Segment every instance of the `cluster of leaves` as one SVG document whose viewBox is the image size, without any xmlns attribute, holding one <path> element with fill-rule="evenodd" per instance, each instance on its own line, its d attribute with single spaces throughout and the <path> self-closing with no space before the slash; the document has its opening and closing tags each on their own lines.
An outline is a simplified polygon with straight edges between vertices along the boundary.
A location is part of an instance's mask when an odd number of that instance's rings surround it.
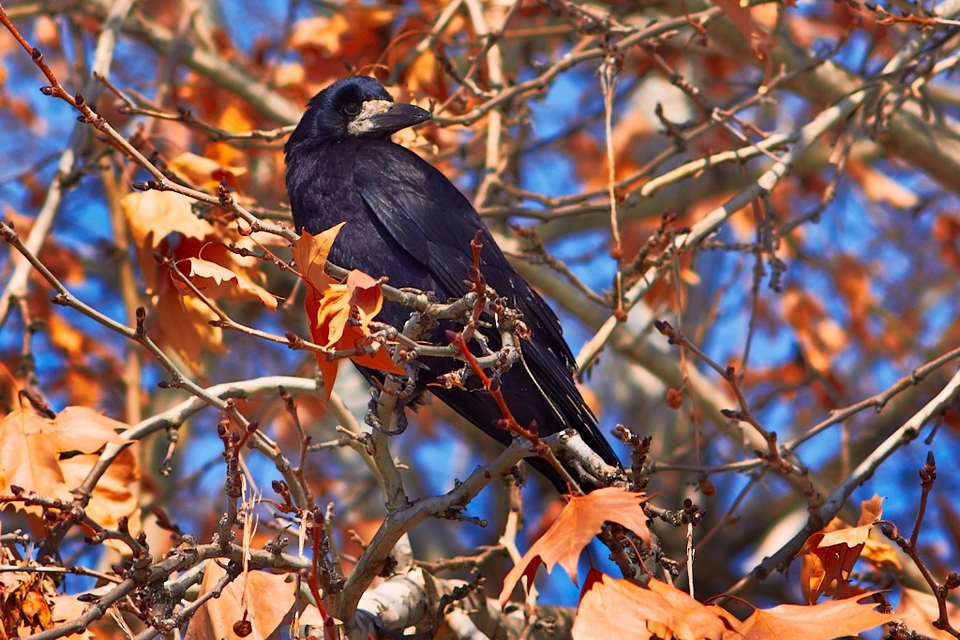
<svg viewBox="0 0 960 640">
<path fill-rule="evenodd" d="M 956 3 L 738 3 L 575 3 L 564 0 L 477 0 L 289 5 L 244 0 L 220 5 L 91 0 L 72 4 L 37 2 L 4 7 L 0 45 L 0 173 L 5 251 L 0 296 L 0 372 L 4 404 L 0 430 L 0 635 L 149 637 L 185 627 L 190 638 L 346 633 L 353 638 L 414 628 L 425 637 L 831 638 L 885 624 L 888 637 L 960 637 L 952 594 L 958 587 L 957 475 L 909 445 L 928 426 L 941 451 L 956 445 L 958 335 L 960 101 L 948 76 L 960 62 Z M 521 492 L 510 471 L 531 446 L 496 447 L 444 407 L 428 402 L 404 435 L 388 438 L 398 390 L 388 381 L 360 427 L 370 391 L 342 361 L 400 374 L 409 352 L 457 348 L 419 344 L 376 319 L 386 295 L 430 315 L 449 302 L 384 287 L 375 274 L 342 271 L 324 263 L 338 229 L 297 239 L 285 203 L 282 143 L 313 93 L 348 73 L 375 74 L 399 98 L 431 109 L 436 125 L 395 136 L 466 188 L 522 274 L 565 312 L 564 325 L 591 383 L 583 389 L 606 426 L 616 424 L 631 491 L 611 487 L 561 502 L 531 477 Z M 576 583 L 581 551 L 597 534 L 605 541 L 625 578 L 591 567 L 579 591 L 555 576 L 533 587 L 538 565 L 560 565 Z M 892 498 L 883 521 L 878 500 L 865 500 L 858 520 L 849 503 L 862 485 Z M 481 312 L 486 302 L 476 296 L 450 303 Z M 525 581 L 525 607 L 512 604 Z M 921 465 L 920 489 L 907 487 Z M 894 523 L 912 520 L 905 538 Z"/>
</svg>

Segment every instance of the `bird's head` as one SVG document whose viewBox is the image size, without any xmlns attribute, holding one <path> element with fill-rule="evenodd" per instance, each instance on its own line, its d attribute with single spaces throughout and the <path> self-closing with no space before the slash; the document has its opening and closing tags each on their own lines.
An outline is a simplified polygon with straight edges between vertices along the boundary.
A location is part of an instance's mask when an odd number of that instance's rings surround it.
<svg viewBox="0 0 960 640">
<path fill-rule="evenodd" d="M 388 138 L 392 133 L 428 120 L 432 117 L 429 112 L 412 104 L 396 103 L 382 85 L 374 78 L 357 76 L 337 81 L 326 88 L 310 100 L 307 111 L 287 143 L 287 151 L 299 141 L 333 141 L 351 138 Z"/>
</svg>

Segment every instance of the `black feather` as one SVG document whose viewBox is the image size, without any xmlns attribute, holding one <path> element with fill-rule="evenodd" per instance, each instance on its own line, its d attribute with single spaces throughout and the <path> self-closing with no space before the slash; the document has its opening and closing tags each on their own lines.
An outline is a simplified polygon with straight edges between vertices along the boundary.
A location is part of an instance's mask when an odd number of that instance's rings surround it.
<svg viewBox="0 0 960 640">
<path fill-rule="evenodd" d="M 315 234 L 345 221 L 328 258 L 341 267 L 360 270 L 375 277 L 388 276 L 390 285 L 434 292 L 441 302 L 467 293 L 466 275 L 473 262 L 470 243 L 478 231 L 482 233 L 481 270 L 489 285 L 521 312 L 532 338 L 522 343 L 523 362 L 515 365 L 501 377 L 503 393 L 517 420 L 525 426 L 535 420 L 543 436 L 571 427 L 611 466 L 619 463 L 571 378 L 576 361 L 563 337 L 559 320 L 546 303 L 512 268 L 469 201 L 443 174 L 412 152 L 390 141 L 393 132 L 429 119 L 429 113 L 412 105 L 395 103 L 375 78 L 355 77 L 336 82 L 311 99 L 308 110 L 286 145 L 287 185 L 296 228 Z M 494 424 L 502 416 L 494 400 L 485 392 L 431 387 L 433 394 L 498 441 L 508 444 L 512 436 Z M 427 369 L 418 375 L 417 388 L 420 393 L 436 376 L 463 366 L 451 359 L 421 358 Z M 410 315 L 410 310 L 388 301 L 377 319 L 401 327 Z M 533 458 L 528 461 L 563 491 L 566 486 L 545 460 Z M 441 323 L 428 338 L 442 344 L 448 323 Z M 493 349 L 500 348 L 499 334 L 492 329 L 483 331 Z M 380 374 L 361 368 L 368 380 Z"/>
</svg>

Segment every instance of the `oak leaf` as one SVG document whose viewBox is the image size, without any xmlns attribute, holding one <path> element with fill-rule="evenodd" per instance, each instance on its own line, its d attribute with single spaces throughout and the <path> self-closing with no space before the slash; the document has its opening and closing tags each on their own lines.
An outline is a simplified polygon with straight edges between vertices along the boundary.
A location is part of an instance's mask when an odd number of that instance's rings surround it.
<svg viewBox="0 0 960 640">
<path fill-rule="evenodd" d="M 876 496 L 861 503 L 861 513 L 857 527 L 848 527 L 837 521 L 832 522 L 829 531 L 815 533 L 808 538 L 796 556 L 804 558 L 801 570 L 801 586 L 808 604 L 813 604 L 822 593 L 832 593 L 837 600 L 860 592 L 848 583 L 851 572 L 868 539 L 874 523 L 878 521 L 882 512 L 882 499 Z"/>
<path fill-rule="evenodd" d="M 139 484 L 140 474 L 137 455 L 133 446 L 119 453 L 95 485 L 85 511 L 86 516 L 103 527 L 109 529 L 116 529 L 121 518 L 126 518 L 129 531 L 135 536 L 142 530 L 139 505 Z M 80 485 L 100 458 L 98 454 L 82 454 L 63 459 L 59 462 L 65 484 L 72 488 Z M 109 540 L 105 543 L 122 553 L 129 553 L 129 547 L 116 540 Z"/>
<path fill-rule="evenodd" d="M 525 576 L 529 585 L 541 563 L 545 564 L 548 572 L 558 563 L 565 569 L 573 581 L 577 582 L 577 562 L 581 551 L 601 530 L 605 521 L 615 522 L 633 531 L 647 544 L 650 540 L 647 517 L 642 508 L 643 495 L 628 492 L 615 486 L 596 490 L 587 495 L 572 497 L 548 530 L 534 543 L 521 560 L 507 575 L 499 597 L 501 608 L 505 605 L 519 580 Z"/>
<path fill-rule="evenodd" d="M 885 614 L 875 610 L 874 603 L 860 604 L 853 598 L 829 601 L 811 606 L 782 604 L 767 610 L 757 610 L 728 637 L 741 640 L 831 640 L 838 637 L 854 636 L 863 631 L 888 623 L 901 617 L 894 613 Z"/>
<path fill-rule="evenodd" d="M 731 616 L 712 607 L 705 606 L 687 594 L 656 580 L 651 580 L 646 589 L 624 580 L 614 579 L 592 569 L 586 579 L 572 633 L 573 640 L 608 640 L 612 638 L 629 638 L 639 640 L 658 638 L 674 638 L 716 640 L 728 637 Z"/>
<path fill-rule="evenodd" d="M 740 0 L 715 0 L 714 4 L 720 7 L 737 29 L 748 41 L 755 56 L 760 60 L 769 60 L 769 48 L 777 42 L 777 38 L 763 29 L 758 18 L 766 16 L 747 3 Z"/>
<path fill-rule="evenodd" d="M 215 232 L 214 227 L 208 222 L 199 218 L 193 213 L 192 206 L 193 200 L 176 192 L 151 190 L 144 192 L 134 192 L 122 197 L 121 204 L 135 244 L 139 250 L 156 248 L 165 237 L 175 232 L 187 237 L 203 239 Z"/>
<path fill-rule="evenodd" d="M 260 640 L 268 637 L 275 632 L 295 603 L 296 598 L 294 583 L 285 581 L 287 577 L 259 571 L 250 571 L 241 574 L 222 589 L 219 597 L 207 600 L 197 611 L 188 628 L 184 640 Z M 200 588 L 200 596 L 214 589 L 227 572 L 215 562 L 207 562 Z M 234 625 L 244 621 L 250 622 L 251 634 L 243 636 L 236 634 Z"/>
<path fill-rule="evenodd" d="M 177 262 L 178 268 L 187 276 L 200 292 L 212 299 L 241 301 L 250 300 L 258 300 L 271 311 L 275 311 L 277 307 L 277 299 L 262 287 L 256 284 L 245 275 L 234 271 L 217 263 L 196 257 L 191 257 Z M 183 293 L 188 293 L 189 289 L 184 283 L 177 281 L 177 285 Z"/>
<path fill-rule="evenodd" d="M 305 232 L 292 248 L 293 256 L 307 285 L 305 304 L 312 340 L 319 345 L 330 350 L 356 350 L 356 355 L 349 356 L 356 364 L 389 373 L 404 374 L 404 370 L 396 364 L 382 344 L 371 354 L 362 349 L 370 335 L 369 324 L 382 308 L 383 300 L 381 285 L 370 276 L 356 270 L 350 272 L 344 284 L 337 282 L 326 273 L 324 268 L 330 249 L 344 222 L 315 236 Z M 324 382 L 324 388 L 328 398 L 335 383 L 339 361 L 327 359 L 323 353 L 316 353 L 316 357 Z"/>
<path fill-rule="evenodd" d="M 839 636 L 854 635 L 897 619 L 899 615 L 879 613 L 871 604 L 860 604 L 854 599 L 832 601 L 810 606 L 785 604 L 764 610 L 758 609 L 743 623 L 730 613 L 715 605 L 704 605 L 682 591 L 656 580 L 650 580 L 647 589 L 623 580 L 612 579 L 592 569 L 585 585 L 572 631 L 573 640 L 607 640 L 611 638 L 629 638 L 639 640 L 658 638 L 672 638 L 696 640 L 830 640 Z"/>
<path fill-rule="evenodd" d="M 235 192 L 239 186 L 237 177 L 247 172 L 246 168 L 239 166 L 225 166 L 216 160 L 187 152 L 179 155 L 168 163 L 168 168 L 184 177 L 190 182 L 202 187 L 208 191 L 215 193 L 223 178 L 229 185 Z"/>
<path fill-rule="evenodd" d="M 910 630 L 937 640 L 952 640 L 954 636 L 933 626 L 932 621 L 939 619 L 939 608 L 937 599 L 934 595 L 900 586 L 900 598 L 895 612 L 899 618 L 903 618 Z M 951 602 L 947 602 L 946 607 L 949 620 L 956 621 L 960 616 L 960 606 Z"/>
<path fill-rule="evenodd" d="M 86 407 L 69 407 L 52 419 L 42 415 L 33 409 L 20 407 L 0 420 L 0 494 L 11 496 L 11 486 L 15 485 L 47 497 L 62 499 L 71 499 L 59 455 L 68 452 L 93 453 L 109 442 L 116 443 L 123 442 L 114 429 L 127 426 L 103 416 Z M 25 507 L 15 502 L 15 508 L 23 508 L 29 513 L 39 513 L 39 507 Z"/>
</svg>

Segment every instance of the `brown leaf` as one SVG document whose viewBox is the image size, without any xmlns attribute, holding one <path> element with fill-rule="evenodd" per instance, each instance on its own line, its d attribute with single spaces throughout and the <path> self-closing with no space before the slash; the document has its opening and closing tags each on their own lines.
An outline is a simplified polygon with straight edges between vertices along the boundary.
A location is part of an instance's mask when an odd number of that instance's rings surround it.
<svg viewBox="0 0 960 640">
<path fill-rule="evenodd" d="M 829 601 L 811 606 L 783 604 L 768 610 L 757 610 L 728 637 L 743 640 L 830 640 L 837 637 L 853 635 L 889 622 L 898 618 L 897 614 L 886 614 L 876 611 L 873 603 L 860 605 L 855 598 Z"/>
<path fill-rule="evenodd" d="M 300 238 L 291 248 L 294 260 L 306 282 L 321 291 L 332 281 L 325 271 L 325 265 L 331 247 L 344 223 L 340 223 L 314 236 L 308 232 L 304 231 Z"/>
<path fill-rule="evenodd" d="M 882 506 L 883 498 L 876 494 L 869 500 L 861 501 L 861 513 L 856 527 L 862 527 L 875 524 L 882 517 Z"/>
<path fill-rule="evenodd" d="M 769 58 L 769 48 L 777 41 L 776 37 L 763 30 L 753 14 L 749 4 L 740 0 L 713 0 L 715 4 L 728 16 L 735 26 L 745 37 L 749 43 L 754 54 L 759 60 L 765 60 Z"/>
<path fill-rule="evenodd" d="M 833 593 L 836 599 L 840 599 L 859 592 L 849 586 L 848 581 L 853 568 L 869 537 L 873 524 L 879 519 L 882 512 L 882 498 L 876 496 L 861 503 L 861 513 L 858 526 L 849 528 L 837 519 L 831 523 L 832 531 L 815 533 L 808 538 L 796 556 L 804 558 L 801 570 L 801 586 L 808 604 L 814 604 L 822 593 Z"/>
<path fill-rule="evenodd" d="M 919 205 L 920 197 L 901 182 L 893 179 L 882 173 L 872 166 L 852 157 L 847 164 L 847 173 L 860 184 L 867 198 L 876 201 L 885 201 L 895 207 L 911 209 Z"/>
<path fill-rule="evenodd" d="M 103 474 L 95 486 L 85 510 L 87 516 L 107 529 L 115 529 L 121 518 L 126 518 L 130 532 L 135 535 L 141 531 L 139 504 L 139 486 L 140 472 L 134 447 L 129 447 L 120 453 Z M 100 457 L 95 454 L 73 456 L 59 461 L 66 486 L 73 488 L 78 487 L 88 475 Z M 113 546 L 122 552 L 128 552 L 129 548 L 117 541 L 109 540 L 107 544 Z"/>
<path fill-rule="evenodd" d="M 850 318 L 850 332 L 858 337 L 869 347 L 872 342 L 872 337 L 869 331 L 868 320 L 868 315 L 875 302 L 870 292 L 870 274 L 867 268 L 851 255 L 841 255 L 834 271 L 837 290 L 847 299 Z"/>
<path fill-rule="evenodd" d="M 241 301 L 250 300 L 259 300 L 269 311 L 275 311 L 277 307 L 277 298 L 242 274 L 234 271 L 214 262 L 194 257 L 178 261 L 177 266 L 203 294 L 212 299 Z M 189 289 L 182 282 L 176 281 L 182 293 L 188 293 Z"/>
<path fill-rule="evenodd" d="M 48 426 L 50 421 L 29 408 L 18 408 L 0 420 L 0 493 L 7 496 L 11 495 L 11 485 L 16 485 L 36 492 L 42 495 L 60 498 L 68 498 L 69 494 L 58 460 L 59 451 L 54 448 L 51 440 L 43 436 L 43 429 Z M 29 507 L 27 511 L 33 513 L 40 513 L 39 507 Z M 15 508 L 22 509 L 21 505 L 14 503 Z"/>
<path fill-rule="evenodd" d="M 59 454 L 69 452 L 94 453 L 109 442 L 118 443 L 122 441 L 115 429 L 124 429 L 128 425 L 109 419 L 86 407 L 67 407 L 52 420 L 41 415 L 31 408 L 18 408 L 0 420 L 0 494 L 11 495 L 10 485 L 16 485 L 46 496 L 65 499 L 70 497 L 68 490 L 74 487 L 66 481 L 64 466 L 71 458 L 60 460 Z M 26 508 L 31 514 L 40 508 Z"/>
<path fill-rule="evenodd" d="M 23 637 L 39 631 L 51 628 L 54 622 L 48 599 L 57 592 L 52 576 L 28 571 L 0 571 L 0 638 Z M 24 567 L 35 562 L 23 558 L 9 547 L 0 547 L 0 564 L 10 567 Z"/>
<path fill-rule="evenodd" d="M 521 560 L 508 574 L 499 597 L 501 607 L 505 605 L 521 577 L 527 577 L 529 584 L 540 564 L 545 564 L 548 572 L 559 562 L 576 584 L 577 580 L 576 566 L 581 551 L 601 529 L 605 521 L 615 522 L 633 531 L 645 542 L 649 543 L 650 535 L 647 525 L 647 517 L 640 504 L 644 499 L 643 494 L 631 493 L 615 487 L 595 490 L 586 496 L 573 496 L 558 517 L 542 537 L 535 542 Z"/>
<path fill-rule="evenodd" d="M 898 618 L 902 618 L 909 629 L 925 636 L 939 640 L 950 640 L 954 638 L 950 633 L 940 630 L 933 626 L 932 622 L 940 617 L 937 599 L 931 594 L 900 586 L 900 598 L 895 612 Z M 948 617 L 955 622 L 960 616 L 960 606 L 948 601 L 947 606 Z"/>
<path fill-rule="evenodd" d="M 217 318 L 214 313 L 200 300 L 191 296 L 185 297 L 167 295 L 158 297 L 156 309 L 158 341 L 173 347 L 194 370 L 199 370 L 201 352 L 206 350 L 216 354 L 225 352 L 223 345 L 223 331 L 220 327 L 210 326 L 209 321 Z"/>
<path fill-rule="evenodd" d="M 246 173 L 246 168 L 239 166 L 224 166 L 215 160 L 187 152 L 179 155 L 168 163 L 168 168 L 186 178 L 188 182 L 200 186 L 208 191 L 215 193 L 221 182 L 221 178 L 225 178 L 230 186 L 235 190 L 238 186 L 237 177 Z"/>
<path fill-rule="evenodd" d="M 334 350 L 360 349 L 370 334 L 368 324 L 379 313 L 383 303 L 381 286 L 373 277 L 356 270 L 350 272 L 345 283 L 337 283 L 325 273 L 324 266 L 331 247 L 344 222 L 315 236 L 305 232 L 293 247 L 293 256 L 307 284 L 305 304 L 312 340 L 323 347 Z M 362 353 L 350 357 L 356 364 L 390 373 L 403 374 L 404 370 L 394 362 L 389 352 L 381 346 L 374 354 Z M 339 364 L 318 353 L 316 357 L 328 398 L 333 389 Z M 351 321 L 354 311 L 360 323 Z"/>
<path fill-rule="evenodd" d="M 879 537 L 876 532 L 873 532 L 870 538 L 866 541 L 860 557 L 864 560 L 871 563 L 882 571 L 891 571 L 899 573 L 902 569 L 900 557 L 895 546 L 887 539 Z"/>
<path fill-rule="evenodd" d="M 87 407 L 67 407 L 56 416 L 42 431 L 52 439 L 51 445 L 58 452 L 78 451 L 84 453 L 92 453 L 99 450 L 107 443 L 119 444 L 125 442 L 117 432 L 127 429 L 129 425 L 109 418 Z"/>
<path fill-rule="evenodd" d="M 624 580 L 617 580 L 591 569 L 587 578 L 572 631 L 573 640 L 609 640 L 613 638 L 629 638 L 637 640 L 646 640 L 654 638 L 689 638 L 719 640 L 727 636 L 730 614 L 720 615 L 714 608 L 705 606 L 687 594 L 654 579 L 649 582 L 648 590 Z"/>
<path fill-rule="evenodd" d="M 953 215 L 947 214 L 941 214 L 936 217 L 933 226 L 933 236 L 939 243 L 939 259 L 946 266 L 952 269 L 960 269 L 960 244 L 956 241 L 960 233 L 960 220 Z"/>
<path fill-rule="evenodd" d="M 326 621 L 323 615 L 316 606 L 310 604 L 305 607 L 299 618 L 299 623 L 301 626 L 308 625 L 316 627 L 323 627 Z"/>
<path fill-rule="evenodd" d="M 828 375 L 833 356 L 847 345 L 847 335 L 836 321 L 825 316 L 821 302 L 806 292 L 791 288 L 784 292 L 782 299 L 783 317 L 794 327 L 797 339 L 802 347 L 805 358 L 813 368 L 822 374 Z"/>
<path fill-rule="evenodd" d="M 121 204 L 136 245 L 140 248 L 155 248 L 170 233 L 177 232 L 187 237 L 202 239 L 214 233 L 214 228 L 209 222 L 199 219 L 192 211 L 192 199 L 170 191 L 160 191 L 152 190 L 143 193 L 135 192 L 122 197 Z"/>
<path fill-rule="evenodd" d="M 261 571 L 251 571 L 239 576 L 222 589 L 220 597 L 207 600 L 193 617 L 186 633 L 185 640 L 220 640 L 224 638 L 232 640 L 258 640 L 266 638 L 275 632 L 295 602 L 294 584 L 286 582 L 285 576 L 271 574 Z M 225 575 L 226 571 L 213 561 L 207 563 L 199 594 L 209 593 Z M 234 631 L 234 625 L 245 620 L 252 624 L 252 634 L 245 637 L 238 636 Z"/>
</svg>

